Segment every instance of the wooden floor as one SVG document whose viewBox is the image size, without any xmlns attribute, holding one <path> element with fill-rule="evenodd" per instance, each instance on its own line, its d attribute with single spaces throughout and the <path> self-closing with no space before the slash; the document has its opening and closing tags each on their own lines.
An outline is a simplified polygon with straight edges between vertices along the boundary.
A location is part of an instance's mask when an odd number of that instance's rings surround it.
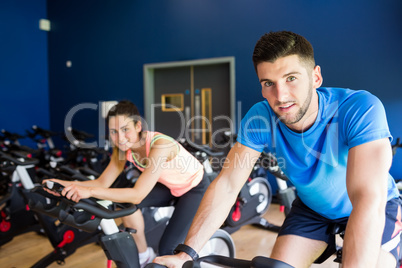
<svg viewBox="0 0 402 268">
<path fill-rule="evenodd" d="M 52 249 L 50 244 L 46 238 L 35 233 L 26 233 L 15 238 L 10 242 L 4 245 L 0 249 L 0 268 L 19 268 L 30 267 L 37 261 L 50 252 Z M 273 246 L 276 237 L 276 233 L 264 230 L 251 226 L 243 226 L 240 230 L 232 234 L 233 239 L 236 247 L 236 257 L 246 259 L 250 259 L 257 255 L 265 256 L 269 256 Z M 75 253 L 66 259 L 66 263 L 62 267 L 66 268 L 74 267 L 97 268 L 106 267 L 107 260 L 100 246 L 95 244 L 91 244 L 78 249 Z M 270 222 L 277 225 L 281 225 L 284 218 L 283 213 L 279 212 L 279 205 L 272 204 L 264 217 Z M 311 267 L 333 268 L 338 267 L 331 259 L 320 265 L 314 265 Z M 54 263 L 48 267 L 61 267 L 58 264 Z"/>
</svg>

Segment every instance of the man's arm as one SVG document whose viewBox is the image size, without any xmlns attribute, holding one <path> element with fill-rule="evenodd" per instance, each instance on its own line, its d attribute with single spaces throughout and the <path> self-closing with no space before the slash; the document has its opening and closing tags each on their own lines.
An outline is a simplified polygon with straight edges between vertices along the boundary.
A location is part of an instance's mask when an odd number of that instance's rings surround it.
<svg viewBox="0 0 402 268">
<path fill-rule="evenodd" d="M 389 139 L 385 138 L 367 143 L 354 147 L 349 150 L 347 167 L 347 176 L 346 180 L 348 193 L 353 209 L 349 219 L 345 234 L 343 249 L 343 268 L 354 267 L 375 267 L 378 259 L 381 248 L 381 240 L 385 222 L 385 209 L 387 198 L 388 173 L 392 160 L 392 152 Z"/>
<path fill-rule="evenodd" d="M 230 151 L 226 159 L 225 164 L 217 178 L 211 183 L 202 200 L 191 226 L 184 244 L 191 247 L 198 253 L 204 245 L 214 233 L 222 224 L 226 218 L 232 205 L 234 204 L 238 194 L 250 174 L 253 167 L 260 154 L 261 153 L 239 143 L 236 143 Z M 170 267 L 181 267 L 184 262 L 191 259 L 186 253 L 180 253 L 174 256 L 166 256 L 157 258 L 154 262 Z"/>
</svg>

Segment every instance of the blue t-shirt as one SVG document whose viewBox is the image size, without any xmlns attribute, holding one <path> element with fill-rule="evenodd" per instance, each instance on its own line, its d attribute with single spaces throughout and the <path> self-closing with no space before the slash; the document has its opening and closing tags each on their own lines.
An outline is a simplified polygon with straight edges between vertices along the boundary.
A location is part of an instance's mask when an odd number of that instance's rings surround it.
<svg viewBox="0 0 402 268">
<path fill-rule="evenodd" d="M 347 194 L 346 183 L 346 170 L 348 151 L 352 147 L 383 138 L 392 138 L 389 131 L 384 108 L 378 98 L 366 91 L 337 88 L 318 88 L 319 109 L 316 121 L 308 130 L 302 133 L 294 132 L 278 119 L 266 100 L 255 104 L 242 119 L 237 141 L 246 146 L 259 151 L 267 150 L 275 154 L 282 169 L 296 188 L 298 195 L 305 204 L 318 213 L 330 219 L 335 219 L 350 216 L 352 205 Z M 389 174 L 388 183 L 388 200 L 400 196 L 393 179 Z"/>
</svg>

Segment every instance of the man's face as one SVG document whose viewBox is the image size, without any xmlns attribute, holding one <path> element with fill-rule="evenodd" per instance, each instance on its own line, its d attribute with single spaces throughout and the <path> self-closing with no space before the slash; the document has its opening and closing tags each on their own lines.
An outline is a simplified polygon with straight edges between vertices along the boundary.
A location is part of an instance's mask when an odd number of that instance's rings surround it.
<svg viewBox="0 0 402 268">
<path fill-rule="evenodd" d="M 302 131 L 311 126 L 315 120 L 318 109 L 318 98 L 315 89 L 321 85 L 322 81 L 320 67 L 316 66 L 314 69 L 308 68 L 301 63 L 298 55 L 291 55 L 277 59 L 275 62 L 263 62 L 257 65 L 257 74 L 262 87 L 262 94 L 280 120 L 290 128 L 297 131 Z"/>
</svg>

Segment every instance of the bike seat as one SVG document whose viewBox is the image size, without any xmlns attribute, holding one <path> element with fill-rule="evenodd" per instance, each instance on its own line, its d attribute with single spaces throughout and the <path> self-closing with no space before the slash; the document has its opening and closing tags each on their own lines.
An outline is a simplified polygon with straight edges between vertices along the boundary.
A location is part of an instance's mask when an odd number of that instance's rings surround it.
<svg viewBox="0 0 402 268">
<path fill-rule="evenodd" d="M 345 231 L 346 227 L 346 225 L 345 224 L 333 223 L 328 227 L 328 230 L 331 235 L 332 234 L 336 235 L 337 234 L 341 234 Z"/>
</svg>

